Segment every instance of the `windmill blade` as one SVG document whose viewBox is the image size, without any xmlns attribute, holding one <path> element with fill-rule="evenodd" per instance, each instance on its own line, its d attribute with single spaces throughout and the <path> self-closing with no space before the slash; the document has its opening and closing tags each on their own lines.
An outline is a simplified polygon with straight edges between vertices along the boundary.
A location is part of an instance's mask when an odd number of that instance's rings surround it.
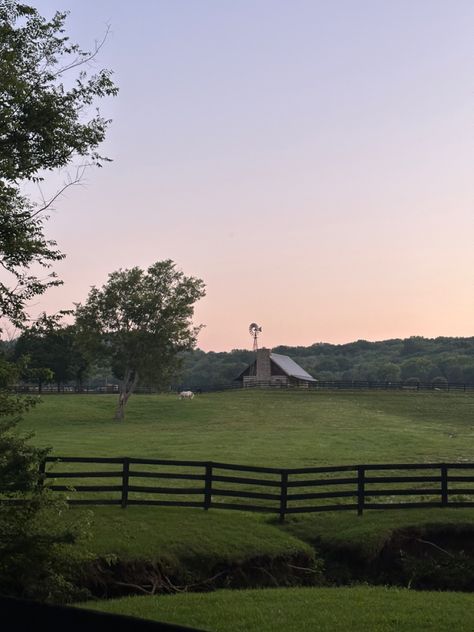
<svg viewBox="0 0 474 632">
<path fill-rule="evenodd" d="M 251 323 L 249 326 L 249 332 L 252 336 L 253 335 L 260 330 L 261 332 L 261 328 L 255 323 Z"/>
</svg>

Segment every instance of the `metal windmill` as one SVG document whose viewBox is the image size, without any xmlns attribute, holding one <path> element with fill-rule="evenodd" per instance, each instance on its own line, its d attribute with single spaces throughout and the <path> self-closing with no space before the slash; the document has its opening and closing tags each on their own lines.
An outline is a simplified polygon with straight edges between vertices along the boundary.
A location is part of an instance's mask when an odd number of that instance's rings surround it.
<svg viewBox="0 0 474 632">
<path fill-rule="evenodd" d="M 258 348 L 258 344 L 257 339 L 260 332 L 261 334 L 262 328 L 255 323 L 251 323 L 249 327 L 249 332 L 250 334 L 253 338 L 253 351 L 257 352 Z"/>
</svg>

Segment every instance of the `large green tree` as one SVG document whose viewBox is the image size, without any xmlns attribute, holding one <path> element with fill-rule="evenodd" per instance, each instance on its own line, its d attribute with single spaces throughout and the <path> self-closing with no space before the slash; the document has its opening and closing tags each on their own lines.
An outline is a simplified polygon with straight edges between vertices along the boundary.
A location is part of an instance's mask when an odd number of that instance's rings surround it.
<svg viewBox="0 0 474 632">
<path fill-rule="evenodd" d="M 44 229 L 48 211 L 64 189 L 77 183 L 87 165 L 101 165 L 102 159 L 97 149 L 104 138 L 108 123 L 93 107 L 99 99 L 117 92 L 108 70 L 87 73 L 101 45 L 89 53 L 71 42 L 65 32 L 66 14 L 58 12 L 49 20 L 41 16 L 36 9 L 14 0 L 0 0 L 0 318 L 20 327 L 26 325 L 28 301 L 44 293 L 48 287 L 60 283 L 51 266 L 63 257 L 56 244 L 45 237 Z M 21 367 L 0 356 L 0 495 L 22 500 L 22 505 L 0 502 L 0 593 L 54 600 L 65 597 L 69 589 L 61 554 L 62 546 L 75 541 L 74 529 L 62 528 L 60 515 L 64 508 L 51 501 L 38 483 L 38 465 L 45 452 L 32 446 L 28 438 L 17 433 L 17 425 L 21 414 L 36 403 L 33 398 L 18 397 L 11 392 Z M 41 191 L 41 183 L 48 171 L 63 169 L 69 166 L 72 170 L 56 192 L 47 199 Z M 40 189 L 39 200 L 30 196 L 31 182 Z"/>
<path fill-rule="evenodd" d="M 70 41 L 65 32 L 66 13 L 58 12 L 49 20 L 41 16 L 36 9 L 12 0 L 1 0 L 0 5 L 0 266 L 4 269 L 0 284 L 0 316 L 6 316 L 18 326 L 26 319 L 25 303 L 59 281 L 50 266 L 64 256 L 53 241 L 46 239 L 44 232 L 45 214 L 63 190 L 79 181 L 85 167 L 89 165 L 100 165 L 104 159 L 97 151 L 104 138 L 109 121 L 96 110 L 90 111 L 98 99 L 118 92 L 107 69 L 90 74 L 86 71 L 101 46 L 86 52 Z M 73 176 L 69 173 L 57 192 L 48 199 L 35 200 L 25 193 L 25 184 L 29 182 L 40 184 L 47 171 L 60 169 L 73 164 Z M 31 273 L 33 264 L 47 269 L 47 276 Z"/>
<path fill-rule="evenodd" d="M 193 326 L 192 319 L 195 302 L 205 295 L 203 280 L 185 276 L 170 259 L 154 263 L 145 271 L 137 267 L 127 270 L 121 270 L 111 273 L 107 283 L 101 288 L 92 287 L 85 305 L 76 306 L 76 325 L 85 345 L 93 354 L 109 358 L 114 374 L 120 381 L 119 399 L 115 417 L 119 421 L 124 419 L 126 404 L 138 383 L 158 385 L 167 378 L 174 367 L 179 353 L 194 348 L 200 327 Z"/>
</svg>

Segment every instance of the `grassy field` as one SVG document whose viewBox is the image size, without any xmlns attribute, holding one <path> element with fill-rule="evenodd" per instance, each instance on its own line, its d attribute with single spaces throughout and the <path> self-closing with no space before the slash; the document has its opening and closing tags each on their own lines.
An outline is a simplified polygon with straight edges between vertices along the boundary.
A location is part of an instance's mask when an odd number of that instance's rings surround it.
<svg viewBox="0 0 474 632">
<path fill-rule="evenodd" d="M 22 421 L 22 429 L 35 431 L 34 442 L 52 446 L 52 453 L 58 455 L 116 456 L 121 455 L 156 458 L 211 459 L 255 465 L 284 466 L 303 466 L 361 462 L 471 460 L 474 434 L 474 396 L 465 394 L 385 392 L 329 393 L 238 391 L 198 396 L 192 401 L 180 401 L 174 396 L 138 396 L 131 399 L 127 420 L 121 424 L 112 420 L 115 396 L 49 396 Z M 196 553 L 195 557 L 241 555 L 246 559 L 259 552 L 277 556 L 297 541 L 304 553 L 304 542 L 313 543 L 320 540 L 360 541 L 361 546 L 376 547 L 388 539 L 392 527 L 429 521 L 471 522 L 473 510 L 369 512 L 359 521 L 353 512 L 311 515 L 287 520 L 286 533 L 295 537 L 290 543 L 274 525 L 275 519 L 239 512 L 224 516 L 220 510 L 148 508 L 129 507 L 126 511 L 115 508 L 96 508 L 94 523 L 95 553 L 100 554 L 118 551 L 123 556 L 144 558 L 169 552 L 181 559 L 186 551 Z M 103 483 L 120 483 L 120 479 L 103 479 Z"/>
<path fill-rule="evenodd" d="M 63 396 L 47 395 L 39 406 L 25 417 L 21 429 L 35 432 L 34 443 L 43 446 L 51 446 L 53 454 L 65 456 L 129 456 L 172 459 L 201 459 L 255 465 L 290 467 L 360 463 L 471 460 L 474 443 L 474 395 L 458 393 L 374 392 L 301 392 L 236 391 L 197 396 L 191 401 L 181 401 L 173 395 L 131 397 L 127 412 L 127 419 L 122 425 L 112 420 L 116 398 L 108 395 Z"/>
<path fill-rule="evenodd" d="M 88 608 L 195 627 L 212 632 L 271 632 L 278 630 L 301 632 L 348 632 L 398 632 L 443 631 L 470 632 L 474 627 L 474 596 L 460 593 L 415 592 L 409 590 L 366 587 L 336 588 L 312 588 L 228 591 L 217 591 L 213 593 L 152 597 L 137 597 L 87 604 Z"/>
<path fill-rule="evenodd" d="M 383 392 L 330 393 L 239 391 L 201 395 L 192 401 L 181 401 L 171 395 L 133 397 L 130 402 L 125 423 L 113 422 L 115 396 L 49 396 L 22 421 L 20 430 L 33 431 L 36 445 L 50 446 L 55 456 L 131 456 L 149 458 L 204 460 L 278 467 L 302 467 L 370 462 L 471 461 L 474 442 L 474 394 Z M 281 586 L 307 582 L 294 569 L 302 565 L 317 573 L 326 552 L 345 551 L 366 563 L 378 556 L 395 531 L 418 526 L 422 535 L 434 525 L 450 525 L 455 529 L 473 529 L 474 511 L 433 509 L 384 512 L 314 514 L 290 518 L 281 526 L 275 518 L 242 512 L 195 509 L 133 506 L 123 510 L 118 507 L 99 507 L 92 510 L 92 537 L 84 546 L 94 555 L 109 561 L 110 587 L 132 569 L 157 568 L 184 588 L 197 582 L 201 586 L 271 585 L 275 576 Z M 473 597 L 449 593 L 441 595 L 369 588 L 286 590 L 220 591 L 213 594 L 186 594 L 170 597 L 149 597 L 94 604 L 96 608 L 201 627 L 207 630 L 270 630 L 279 625 L 287 630 L 421 630 L 472 630 Z M 206 584 L 207 578 L 229 568 L 224 583 Z M 239 575 L 248 576 L 248 584 L 238 582 Z"/>
<path fill-rule="evenodd" d="M 369 462 L 461 461 L 472 459 L 468 446 L 473 444 L 474 428 L 471 415 L 474 409 L 474 395 L 441 393 L 371 392 L 342 393 L 291 391 L 235 391 L 198 396 L 192 401 L 181 401 L 175 396 L 137 396 L 131 400 L 127 421 L 121 424 L 112 420 L 115 396 L 49 396 L 22 422 L 23 429 L 35 431 L 34 440 L 39 444 L 52 446 L 52 454 L 63 456 L 128 456 L 171 459 L 211 460 L 256 465 L 296 467 Z M 164 496 L 133 491 L 129 499 L 203 502 L 203 481 L 161 480 L 134 476 L 132 485 L 192 488 L 191 492 Z M 49 465 L 49 472 L 106 471 L 111 477 L 96 479 L 57 479 L 55 484 L 121 486 L 121 465 Z M 213 507 L 225 502 L 233 504 L 247 501 L 218 494 L 219 490 L 234 493 L 233 485 L 221 482 L 213 486 Z M 440 501 L 439 483 L 418 483 L 418 489 L 429 488 L 434 492 L 430 496 L 411 496 L 408 501 Z M 238 491 L 246 493 L 279 493 L 279 488 L 241 484 Z M 333 487 L 320 486 L 314 491 L 356 493 L 356 484 Z M 100 495 L 88 493 L 84 497 L 120 501 L 120 491 L 110 491 Z M 278 511 L 279 500 L 258 499 L 252 502 Z M 378 496 L 375 500 L 393 503 L 401 499 L 391 495 L 388 485 L 386 498 Z M 279 483 L 279 475 L 265 475 L 267 482 Z M 291 501 L 291 507 L 304 506 L 312 501 Z M 156 467 L 143 466 L 132 468 L 157 473 Z M 188 469 L 190 474 L 203 476 L 201 467 Z M 319 501 L 318 505 L 335 503 L 329 499 Z M 164 472 L 174 469 L 164 465 Z M 217 470 L 217 475 L 230 473 Z M 352 496 L 347 503 L 356 502 Z"/>
</svg>

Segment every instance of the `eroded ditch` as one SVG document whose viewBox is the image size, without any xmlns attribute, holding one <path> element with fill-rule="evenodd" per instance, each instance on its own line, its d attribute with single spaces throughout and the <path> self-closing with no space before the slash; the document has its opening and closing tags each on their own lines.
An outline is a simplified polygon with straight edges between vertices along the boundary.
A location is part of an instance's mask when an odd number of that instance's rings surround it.
<svg viewBox="0 0 474 632">
<path fill-rule="evenodd" d="M 171 561 L 163 560 L 151 561 L 141 560 L 97 559 L 82 568 L 78 584 L 89 591 L 93 598 L 110 598 L 128 595 L 165 594 L 192 591 L 209 591 L 221 588 L 253 588 L 295 586 L 340 586 L 364 582 L 369 584 L 400 586 L 423 590 L 474 591 L 474 527 L 470 525 L 438 525 L 418 527 L 396 529 L 372 557 L 367 557 L 362 550 L 350 542 L 336 546 L 320 541 L 313 542 L 314 554 L 301 552 L 282 556 L 259 556 L 232 563 L 221 560 L 191 558 Z"/>
</svg>

